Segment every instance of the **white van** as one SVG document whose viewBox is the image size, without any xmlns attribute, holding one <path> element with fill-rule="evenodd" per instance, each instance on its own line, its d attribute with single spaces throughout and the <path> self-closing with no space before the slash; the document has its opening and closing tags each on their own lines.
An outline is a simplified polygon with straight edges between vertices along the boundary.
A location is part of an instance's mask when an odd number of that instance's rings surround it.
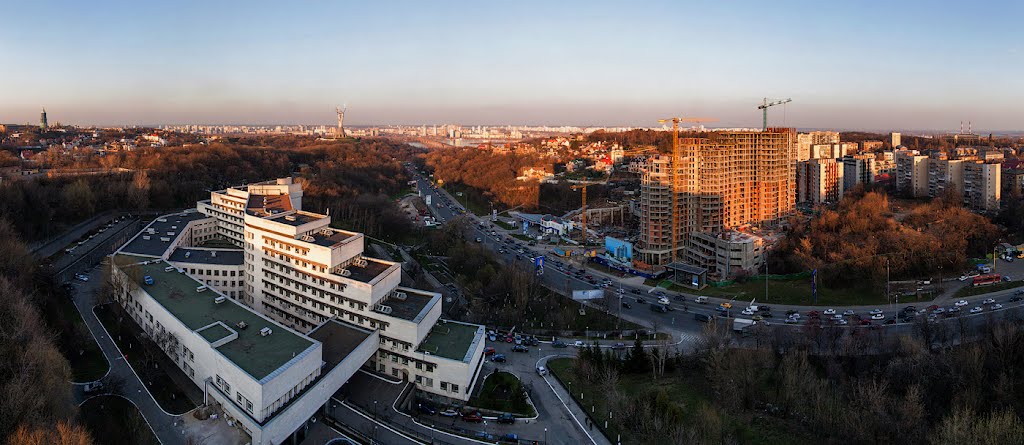
<svg viewBox="0 0 1024 445">
<path fill-rule="evenodd" d="M 695 300 L 696 303 L 702 304 L 706 304 L 708 301 L 708 297 L 704 296 L 698 296 Z"/>
</svg>

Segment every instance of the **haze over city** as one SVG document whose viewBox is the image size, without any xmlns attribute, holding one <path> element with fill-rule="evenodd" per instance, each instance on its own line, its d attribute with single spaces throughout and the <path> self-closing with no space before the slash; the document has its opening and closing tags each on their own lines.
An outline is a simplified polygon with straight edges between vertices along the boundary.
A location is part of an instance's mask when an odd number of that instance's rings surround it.
<svg viewBox="0 0 1024 445">
<path fill-rule="evenodd" d="M 408 124 L 544 124 L 653 126 L 657 118 L 678 113 L 717 118 L 716 126 L 758 126 L 760 117 L 755 107 L 762 97 L 795 99 L 772 117 L 772 124 L 806 128 L 954 130 L 961 121 L 971 120 L 979 132 L 1019 129 L 1022 52 L 1017 20 L 1024 7 L 1020 2 L 882 2 L 854 3 L 813 2 L 648 2 L 626 6 L 618 2 L 524 2 L 480 4 L 476 2 L 328 2 L 291 5 L 277 2 L 248 2 L 243 5 L 188 1 L 171 6 L 108 1 L 102 9 L 89 2 L 57 1 L 53 2 L 13 2 L 5 6 L 0 49 L 9 63 L 0 73 L 0 122 L 29 122 L 46 106 L 55 120 L 78 125 L 150 125 L 176 123 L 331 123 L 335 105 L 349 104 L 351 125 Z"/>
</svg>

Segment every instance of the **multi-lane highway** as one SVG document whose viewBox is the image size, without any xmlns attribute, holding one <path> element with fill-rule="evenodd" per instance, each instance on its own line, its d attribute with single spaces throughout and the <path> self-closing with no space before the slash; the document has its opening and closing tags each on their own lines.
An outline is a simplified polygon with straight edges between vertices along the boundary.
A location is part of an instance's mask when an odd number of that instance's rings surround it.
<svg viewBox="0 0 1024 445">
<path fill-rule="evenodd" d="M 910 326 L 917 317 L 929 317 L 936 321 L 965 317 L 980 320 L 987 318 L 988 314 L 1004 315 L 1008 312 L 1016 313 L 1024 307 L 1017 290 L 1010 289 L 972 297 L 959 301 L 937 306 L 930 302 L 918 303 L 912 312 L 904 305 L 837 307 L 834 313 L 823 307 L 772 305 L 771 310 L 748 313 L 742 312 L 748 302 L 742 302 L 711 298 L 704 304 L 697 304 L 695 295 L 673 292 L 640 284 L 625 282 L 618 277 L 588 268 L 580 268 L 523 241 L 510 236 L 506 230 L 491 223 L 488 218 L 478 217 L 467 210 L 442 188 L 436 186 L 410 167 L 409 172 L 415 178 L 417 190 L 423 196 L 432 195 L 430 209 L 439 222 L 446 222 L 463 215 L 468 219 L 470 229 L 467 238 L 476 240 L 510 264 L 517 263 L 527 268 L 534 268 L 534 258 L 540 255 L 546 256 L 539 278 L 548 288 L 570 297 L 573 290 L 603 289 L 627 304 L 614 308 L 612 312 L 625 319 L 680 334 L 699 332 L 705 324 L 697 319 L 694 314 L 762 319 L 773 325 L 800 326 L 810 323 L 851 327 L 868 325 L 881 326 L 894 331 L 902 331 Z M 721 303 L 732 303 L 732 308 L 726 314 L 717 309 Z M 793 313 L 799 314 L 799 318 L 791 320 Z M 666 311 L 654 310 L 663 307 Z"/>
</svg>

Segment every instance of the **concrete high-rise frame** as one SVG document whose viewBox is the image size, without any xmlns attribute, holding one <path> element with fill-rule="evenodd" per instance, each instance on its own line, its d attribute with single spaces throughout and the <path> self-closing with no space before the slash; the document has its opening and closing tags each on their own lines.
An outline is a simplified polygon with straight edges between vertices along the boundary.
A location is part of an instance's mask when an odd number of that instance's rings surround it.
<svg viewBox="0 0 1024 445">
<path fill-rule="evenodd" d="M 641 181 L 641 233 L 638 251 L 640 260 L 648 264 L 663 265 L 681 256 L 678 251 L 685 248 L 688 234 L 695 232 L 716 233 L 748 225 L 776 225 L 791 215 L 795 207 L 796 189 L 796 131 L 788 128 L 771 128 L 766 131 L 732 132 L 715 132 L 699 137 L 681 139 L 678 159 L 673 162 L 671 156 L 655 156 L 649 160 Z"/>
</svg>

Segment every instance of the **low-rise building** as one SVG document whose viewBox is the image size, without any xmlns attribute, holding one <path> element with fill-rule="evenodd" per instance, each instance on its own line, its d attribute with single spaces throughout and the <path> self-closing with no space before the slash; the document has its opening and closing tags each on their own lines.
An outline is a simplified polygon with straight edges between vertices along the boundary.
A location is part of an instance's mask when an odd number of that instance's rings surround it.
<svg viewBox="0 0 1024 445">
<path fill-rule="evenodd" d="M 736 231 L 727 231 L 715 234 L 699 232 L 691 233 L 687 240 L 684 258 L 685 263 L 706 269 L 712 274 L 725 279 L 742 273 L 755 274 L 764 262 L 765 244 L 763 237 L 747 233 Z"/>
</svg>

